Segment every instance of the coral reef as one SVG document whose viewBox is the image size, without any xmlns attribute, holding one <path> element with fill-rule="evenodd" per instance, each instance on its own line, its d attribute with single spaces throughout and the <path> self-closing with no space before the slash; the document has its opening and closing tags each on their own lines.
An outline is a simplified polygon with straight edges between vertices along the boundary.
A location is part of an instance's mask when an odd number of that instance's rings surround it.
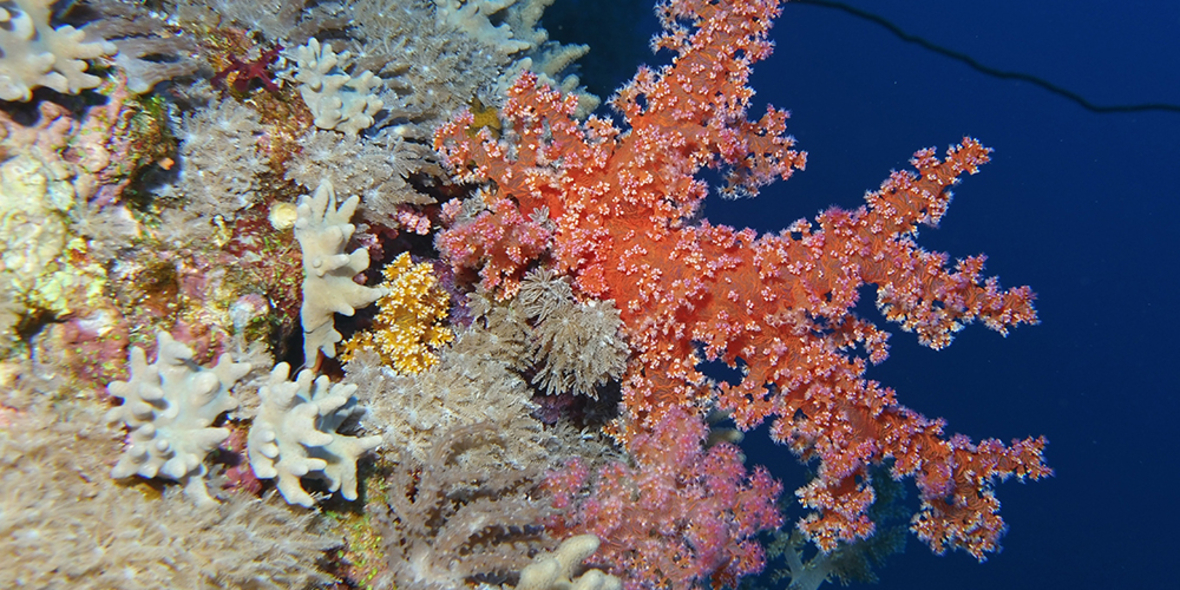
<svg viewBox="0 0 1180 590">
<path fill-rule="evenodd" d="M 52 0 L 13 0 L 0 15 L 0 19 L 5 25 L 0 31 L 0 100 L 29 101 L 34 88 L 44 86 L 62 93 L 75 94 L 82 90 L 98 86 L 102 79 L 87 72 L 86 60 L 112 55 L 117 51 L 115 44 L 105 41 L 84 42 L 85 33 L 70 25 L 52 26 L 50 22 Z"/>
<path fill-rule="evenodd" d="M 390 485 L 388 514 L 380 516 L 392 580 L 396 588 L 408 590 L 451 589 L 479 580 L 496 581 L 529 565 L 531 554 L 554 544 L 539 523 L 551 511 L 548 502 L 534 494 L 539 474 L 536 465 L 514 463 L 505 456 L 510 448 L 509 435 L 492 421 L 445 429 L 424 462 L 404 455 Z M 387 582 L 378 587 L 390 587 Z"/>
<path fill-rule="evenodd" d="M 576 302 L 569 281 L 548 270 L 538 270 L 525 277 L 518 299 L 524 312 L 535 324 L 530 356 L 537 369 L 532 381 L 548 394 L 566 392 L 597 397 L 596 388 L 620 377 L 625 369 L 629 350 L 622 336 L 623 323 L 613 301 L 590 300 L 585 303 Z"/>
<path fill-rule="evenodd" d="M 553 233 L 547 210 L 539 209 L 528 216 L 523 215 L 513 204 L 504 199 L 497 198 L 488 203 L 486 209 L 478 205 L 479 213 L 469 220 L 460 218 L 458 223 L 436 237 L 436 246 L 450 262 L 455 271 L 463 274 L 479 268 L 480 288 L 495 293 L 497 298 L 503 300 L 512 298 L 520 288 L 520 282 L 532 263 L 537 262 L 551 248 Z M 481 191 L 471 201 L 484 202 L 487 194 Z"/>
<path fill-rule="evenodd" d="M 166 14 L 154 11 L 144 4 L 118 0 L 91 0 L 87 5 L 101 15 L 101 19 L 87 25 L 84 30 L 88 38 L 100 37 L 113 44 L 118 51 L 112 58 L 122 75 L 126 77 L 128 91 L 137 94 L 149 93 L 159 83 L 176 78 L 195 74 L 204 64 L 196 36 L 184 30 L 171 21 Z"/>
<path fill-rule="evenodd" d="M 433 198 L 416 190 L 406 179 L 412 174 L 422 172 L 442 172 L 436 163 L 432 150 L 393 131 L 382 133 L 371 139 L 342 137 L 338 132 L 315 129 L 298 138 L 299 151 L 294 155 L 285 172 L 285 177 L 312 191 L 323 181 L 329 181 L 339 193 L 360 196 L 364 205 L 360 214 L 373 221 L 388 224 L 400 205 L 407 203 L 421 205 L 433 203 Z M 348 162 L 349 166 L 342 166 L 340 162 Z"/>
<path fill-rule="evenodd" d="M 886 359 L 885 332 L 854 314 L 860 289 L 872 285 L 884 316 L 935 349 L 973 320 L 1002 333 L 1036 319 L 1029 288 L 1001 290 L 975 257 L 957 263 L 917 247 L 916 228 L 943 216 L 953 184 L 988 160 L 988 150 L 969 138 L 942 157 L 920 150 L 912 172 L 897 172 L 856 211 L 831 210 L 771 236 L 711 224 L 700 217 L 707 166 L 725 175 L 724 196 L 748 195 L 804 165 L 778 108 L 750 121 L 750 67 L 768 54 L 778 0 L 659 0 L 657 48 L 673 53 L 669 66 L 641 70 L 610 102 L 623 122 L 587 115 L 598 101 L 579 88 L 574 63 L 588 48 L 555 43 L 539 23 L 552 0 L 165 1 L 83 0 L 52 8 L 47 0 L 8 0 L 0 10 L 0 408 L 0 586 L 106 588 L 629 588 L 733 587 L 765 565 L 758 534 L 784 526 L 780 483 L 741 456 L 738 431 L 709 428 L 706 413 L 730 416 L 742 431 L 769 420 L 773 438 L 817 470 L 792 497 L 807 511 L 775 537 L 793 579 L 812 584 L 861 574 L 866 555 L 903 535 L 902 521 L 936 552 L 959 547 L 982 559 L 1004 532 L 994 480 L 1043 478 L 1042 439 L 973 442 L 897 403 L 893 391 L 865 378 L 866 365 Z M 920 491 L 917 514 L 884 515 L 890 489 L 909 476 Z M 733 383 L 714 383 L 702 371 L 707 359 L 742 369 Z"/>
<path fill-rule="evenodd" d="M 352 54 L 346 51 L 340 54 L 335 53 L 327 43 L 322 45 L 313 37 L 308 43 L 295 49 L 296 70 L 295 79 L 301 83 L 300 94 L 304 102 L 315 117 L 314 124 L 321 129 L 337 130 L 350 137 L 355 137 L 357 133 L 373 124 L 375 115 L 385 104 L 373 92 L 382 82 L 368 70 L 348 73 L 342 64 L 347 62 Z"/>
<path fill-rule="evenodd" d="M 591 569 L 578 576 L 573 575 L 575 570 L 598 549 L 600 542 L 598 538 L 592 535 L 578 535 L 565 540 L 556 550 L 548 554 L 539 554 L 533 562 L 521 571 L 519 583 L 515 586 L 517 590 L 556 590 L 562 588 L 577 588 L 581 590 L 621 590 L 622 584 L 618 578 L 601 572 L 597 569 Z"/>
<path fill-rule="evenodd" d="M 359 350 L 375 350 L 381 357 L 383 362 L 402 374 L 417 373 L 438 363 L 436 351 L 454 338 L 453 331 L 444 324 L 450 303 L 447 294 L 438 287 L 431 263 L 413 263 L 408 253 L 403 253 L 381 271 L 385 280 L 378 286 L 386 292 L 377 302 L 379 313 L 374 317 L 372 327 L 345 342 L 342 360 L 348 361 Z"/>
<path fill-rule="evenodd" d="M 611 566 L 612 573 L 626 580 L 628 588 L 691 588 L 710 577 L 732 588 L 742 577 L 762 571 L 765 556 L 756 536 L 760 531 L 777 529 L 783 522 L 776 504 L 783 487 L 761 466 L 748 474 L 736 447 L 725 442 L 705 449 L 703 445 L 709 431 L 702 419 L 676 409 L 663 417 L 650 434 L 639 435 L 629 448 L 636 466 L 613 463 L 600 469 L 590 491 L 584 489 L 589 479 L 588 469 L 577 460 L 550 474 L 546 483 L 558 511 L 549 528 L 559 534 L 593 534 L 608 544 L 600 557 Z"/>
<path fill-rule="evenodd" d="M 382 429 L 386 447 L 395 449 L 416 460 L 423 461 L 434 453 L 441 435 L 451 429 L 492 420 L 501 431 L 511 435 L 505 444 L 510 447 L 516 464 L 544 464 L 554 459 L 546 443 L 549 438 L 538 421 L 529 415 L 533 408 L 532 393 L 524 380 L 504 363 L 472 352 L 464 352 L 472 335 L 468 332 L 460 335 L 454 348 L 444 351 L 438 364 L 417 374 L 399 375 L 382 365 L 373 352 L 360 352 L 346 367 L 349 374 L 345 380 L 358 386 L 357 394 L 370 409 L 372 421 Z"/>
<path fill-rule="evenodd" d="M 311 196 L 305 195 L 300 198 L 294 234 L 302 247 L 304 274 L 301 316 L 304 334 L 304 363 L 314 365 L 320 351 L 330 359 L 336 356 L 335 345 L 343 337 L 334 328 L 334 314 L 353 315 L 357 307 L 369 305 L 383 295 L 383 290 L 365 287 L 353 281 L 353 277 L 367 269 L 369 262 L 368 251 L 359 248 L 346 255 L 344 249 L 356 228 L 349 221 L 359 203 L 359 197 L 353 196 L 337 207 L 336 193 L 330 181 L 324 180 Z"/>
<path fill-rule="evenodd" d="M 29 307 L 64 315 L 79 305 L 79 296 L 84 300 L 92 297 L 101 291 L 105 273 L 96 265 L 69 263 L 86 261 L 87 244 L 70 233 L 67 213 L 75 204 L 75 188 L 68 178 L 58 178 L 53 170 L 26 152 L 4 161 L 0 166 L 0 231 L 6 237 L 0 245 L 0 257 L 4 296 L 14 302 L 18 301 Z M 6 334 L 10 335 L 16 320 L 15 316 L 4 324 Z"/>
<path fill-rule="evenodd" d="M 290 509 L 282 500 L 235 495 L 219 505 L 201 508 L 168 489 L 162 492 L 146 483 L 125 486 L 109 478 L 107 460 L 119 451 L 116 433 L 103 427 L 93 405 L 72 401 L 50 406 L 40 402 L 26 410 L 0 412 L 0 542 L 0 586 L 7 588 L 75 588 L 81 590 L 135 590 L 145 588 L 165 588 L 281 590 L 321 587 L 333 578 L 322 570 L 324 552 L 340 544 L 340 537 L 329 534 L 317 514 Z"/>
<path fill-rule="evenodd" d="M 260 150 L 260 136 L 273 132 L 273 128 L 262 123 L 260 114 L 254 109 L 229 98 L 213 103 L 210 107 L 184 117 L 179 136 L 181 165 L 178 181 L 161 193 L 165 196 L 182 199 L 188 212 L 208 218 L 218 215 L 224 215 L 249 207 L 259 200 L 260 176 L 269 170 L 268 160 Z"/>
<path fill-rule="evenodd" d="M 657 8 L 664 30 L 652 43 L 675 54 L 672 64 L 658 70 L 642 69 L 611 101 L 628 126 L 625 132 L 604 118 L 576 119 L 577 101 L 537 82 L 536 76 L 522 75 L 510 90 L 501 113 L 512 133 L 496 138 L 487 127 L 473 133 L 474 115 L 464 112 L 438 130 L 435 143 L 460 181 L 488 186 L 490 210 L 443 231 L 435 242 L 460 277 L 480 276 L 482 287 L 511 298 L 526 267 L 547 262 L 571 277 L 580 297 L 615 300 L 633 352 L 622 380 L 623 412 L 610 431 L 625 444 L 653 428 L 669 412 L 720 406 L 745 430 L 771 419 L 771 435 L 804 460 L 820 459 L 817 477 L 796 492 L 802 504 L 813 511 L 800 521 L 810 540 L 827 550 L 874 534 L 867 512 L 874 494 L 866 469 L 895 457 L 893 477 L 912 476 L 922 490 L 922 508 L 911 529 L 937 552 L 959 546 L 980 560 L 996 549 L 1004 528 L 992 483 L 999 478 L 1040 479 L 1052 473 L 1042 460 L 1044 438 L 973 443 L 965 436 L 945 436 L 944 425 L 898 404 L 893 392 L 864 377 L 867 363 L 886 360 L 885 332 L 854 313 L 861 285 L 874 284 L 885 317 L 918 334 L 919 343 L 941 349 L 967 324 L 977 321 L 1000 333 L 1038 321 L 1029 287 L 1001 290 L 997 279 L 982 277 L 982 258 L 974 256 L 947 269 L 948 256 L 922 250 L 913 239 L 919 223 L 937 223 L 949 204 L 951 187 L 987 161 L 989 150 L 968 137 L 940 160 L 931 149 L 914 154 L 915 172 L 895 172 L 857 211 L 827 210 L 815 226 L 802 220 L 777 235 L 695 221 L 709 187 L 696 175 L 707 166 L 726 171 L 722 195 L 756 195 L 759 188 L 802 167 L 805 160 L 786 131 L 786 112 L 770 107 L 758 121 L 748 118 L 750 65 L 770 54 L 769 28 L 781 9 L 776 1 L 717 3 L 701 0 L 670 0 Z M 721 361 L 743 373 L 736 383 L 711 387 L 700 367 L 702 361 Z M 504 239 L 531 236 L 528 249 Z M 851 351 L 863 346 L 868 361 Z"/>
<path fill-rule="evenodd" d="M 128 239 L 136 234 L 135 223 L 109 203 L 121 193 L 135 169 L 150 163 L 159 153 L 144 145 L 158 133 L 157 121 L 145 114 L 143 104 L 132 101 L 121 80 L 102 87 L 105 104 L 88 107 L 77 114 L 51 101 L 37 104 L 35 124 L 24 125 L 7 112 L 0 112 L 0 235 L 0 302 L 4 301 L 0 322 L 3 334 L 0 351 L 16 346 L 14 326 L 23 318 L 85 316 L 101 305 L 107 283 L 106 256 L 111 246 L 103 238 Z M 104 217 L 100 223 L 89 223 L 97 215 Z"/>
</svg>

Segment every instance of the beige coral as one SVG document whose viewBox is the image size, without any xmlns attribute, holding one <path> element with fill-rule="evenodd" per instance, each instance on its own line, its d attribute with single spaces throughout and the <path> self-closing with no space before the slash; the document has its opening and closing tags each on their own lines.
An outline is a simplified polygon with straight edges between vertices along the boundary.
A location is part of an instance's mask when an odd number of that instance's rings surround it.
<svg viewBox="0 0 1180 590">
<path fill-rule="evenodd" d="M 334 359 L 336 352 L 335 344 L 343 338 L 334 325 L 334 314 L 353 315 L 356 309 L 373 303 L 385 292 L 381 289 L 370 288 L 356 283 L 353 278 L 368 268 L 369 260 L 368 252 L 361 247 L 345 255 L 344 249 L 356 228 L 349 222 L 359 203 L 359 197 L 353 196 L 337 207 L 336 193 L 331 182 L 325 179 L 312 195 L 302 195 L 298 203 L 295 235 L 302 248 L 304 275 L 301 317 L 304 334 L 304 363 L 310 366 L 314 365 L 319 351 Z"/>
<path fill-rule="evenodd" d="M 123 404 L 112 409 L 107 416 L 109 422 L 121 422 L 131 429 L 127 448 L 110 474 L 115 478 L 125 478 L 136 474 L 149 478 L 161 476 L 185 483 L 185 493 L 199 505 L 209 506 L 216 503 L 208 494 L 204 480 L 206 470 L 204 458 L 229 436 L 229 429 L 212 427 L 218 416 L 239 406 L 228 392 L 251 368 L 249 363 L 234 363 L 228 354 L 223 354 L 212 369 L 205 369 L 194 363 L 192 351 L 161 330 L 157 335 L 157 358 L 151 365 L 147 364 L 144 349 L 132 347 L 129 357 L 131 376 L 129 381 L 114 381 L 108 387 L 111 395 L 123 400 Z"/>
<path fill-rule="evenodd" d="M 311 38 L 308 43 L 295 49 L 294 56 L 297 63 L 295 79 L 301 83 L 300 92 L 303 101 L 315 117 L 314 123 L 318 128 L 337 130 L 351 137 L 374 123 L 374 116 L 385 104 L 374 93 L 382 84 L 381 80 L 366 69 L 354 75 L 346 72 L 342 64 L 346 63 L 351 54 L 346 51 L 338 54 L 333 51 L 330 44 L 321 44 L 316 38 Z"/>
<path fill-rule="evenodd" d="M 590 569 L 575 578 L 574 571 L 599 548 L 600 540 L 593 534 L 584 534 L 569 538 L 551 553 L 538 555 L 531 564 L 522 570 L 516 590 L 619 590 L 623 587 L 620 579 L 597 569 Z"/>
<path fill-rule="evenodd" d="M 288 380 L 290 367 L 284 362 L 274 368 L 268 381 L 258 392 L 262 404 L 248 434 L 247 448 L 251 467 L 257 477 L 264 479 L 278 478 L 278 489 L 288 502 L 308 507 L 314 506 L 315 500 L 302 486 L 301 479 L 304 475 L 328 480 L 330 492 L 340 491 L 345 500 L 357 499 L 356 461 L 362 455 L 380 444 L 381 436 L 354 437 L 338 434 L 337 429 L 359 409 L 353 396 L 356 385 L 332 384 L 326 375 L 317 378 L 311 370 L 302 370 L 293 382 Z"/>
<path fill-rule="evenodd" d="M 334 580 L 317 567 L 328 549 L 339 545 L 339 538 L 326 534 L 323 519 L 318 513 L 293 509 L 275 498 L 258 499 L 244 494 L 232 494 L 224 503 L 204 509 L 181 500 L 173 488 L 160 493 L 148 485 L 125 485 L 107 478 L 105 459 L 119 445 L 113 432 L 103 426 L 91 400 L 72 399 L 51 404 L 39 403 L 24 411 L 0 409 L 0 549 L 0 588 L 24 588 L 86 590 L 139 590 L 157 588 L 268 590 L 320 588 Z M 44 402 L 42 391 L 34 399 Z"/>
<path fill-rule="evenodd" d="M 0 100 L 30 101 L 32 89 L 40 86 L 47 87 L 62 93 L 76 94 L 82 90 L 98 86 L 102 79 L 86 72 L 87 65 L 84 60 L 113 55 L 118 49 L 108 41 L 83 42 L 86 33 L 69 25 L 54 27 L 50 24 L 52 0 L 14 0 L 0 8 Z"/>
</svg>

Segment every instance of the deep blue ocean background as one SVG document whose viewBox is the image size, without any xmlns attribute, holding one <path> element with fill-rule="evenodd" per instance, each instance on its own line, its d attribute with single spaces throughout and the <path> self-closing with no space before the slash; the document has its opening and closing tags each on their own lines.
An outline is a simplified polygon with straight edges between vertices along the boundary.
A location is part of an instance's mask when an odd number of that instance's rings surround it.
<svg viewBox="0 0 1180 590">
<path fill-rule="evenodd" d="M 1057 475 L 1028 485 L 1010 481 L 997 486 L 1009 530 L 1000 552 L 981 565 L 963 551 L 937 557 L 911 536 L 905 554 L 892 556 L 879 572 L 881 589 L 1177 588 L 1180 523 L 1178 337 L 1180 333 L 1180 112 L 1096 113 L 1026 82 L 997 79 L 893 36 L 888 30 L 835 9 L 788 3 L 774 30 L 775 56 L 756 66 L 757 117 L 766 102 L 791 110 L 790 131 L 809 154 L 807 169 L 750 201 L 707 203 L 710 221 L 773 231 L 831 205 L 852 208 L 917 149 L 935 145 L 941 151 L 967 134 L 994 148 L 993 162 L 962 182 L 941 227 L 922 230 L 920 244 L 956 257 L 988 253 L 987 271 L 1008 286 L 1030 284 L 1037 293 L 1041 325 L 1020 328 L 1006 338 L 979 326 L 968 327 L 946 351 L 930 351 L 891 324 L 891 358 L 869 375 L 896 389 L 901 402 L 929 416 L 946 417 L 950 430 L 978 438 L 1048 436 L 1047 459 Z M 910 32 L 996 68 L 1035 75 L 1102 105 L 1180 102 L 1180 2 L 1113 0 L 955 2 L 850 0 L 848 4 L 875 13 Z M 556 11 L 544 21 L 557 39 L 590 41 L 594 51 L 583 60 L 587 84 L 602 94 L 633 73 L 637 63 L 666 63 L 668 55 L 652 57 L 645 46 L 655 25 L 649 2 L 566 0 L 573 8 L 565 19 Z M 790 491 L 805 481 L 793 457 L 755 431 L 744 443 L 751 461 L 771 465 Z M 877 318 L 869 290 L 864 315 Z"/>
</svg>

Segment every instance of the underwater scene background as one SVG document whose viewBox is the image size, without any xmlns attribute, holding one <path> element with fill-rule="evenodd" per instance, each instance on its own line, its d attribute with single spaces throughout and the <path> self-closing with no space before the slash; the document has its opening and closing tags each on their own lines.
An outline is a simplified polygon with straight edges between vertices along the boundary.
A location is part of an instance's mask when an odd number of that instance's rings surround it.
<svg viewBox="0 0 1180 590">
<path fill-rule="evenodd" d="M 1177 328 L 1176 132 L 1180 131 L 1180 6 L 1159 2 L 925 3 L 746 0 L 616 0 L 81 1 L 11 0 L 0 7 L 0 587 L 38 588 L 815 588 L 838 583 L 893 588 L 1167 587 L 1174 584 L 1177 384 L 1170 363 Z"/>
</svg>

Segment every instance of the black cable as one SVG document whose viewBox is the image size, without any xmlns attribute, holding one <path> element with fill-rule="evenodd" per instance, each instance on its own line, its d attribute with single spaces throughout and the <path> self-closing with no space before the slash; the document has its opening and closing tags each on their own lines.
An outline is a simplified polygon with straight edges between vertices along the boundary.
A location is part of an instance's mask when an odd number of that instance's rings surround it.
<svg viewBox="0 0 1180 590">
<path fill-rule="evenodd" d="M 975 70 L 986 75 L 998 78 L 1025 81 L 1076 103 L 1089 111 L 1097 113 L 1113 113 L 1159 111 L 1180 113 L 1180 105 L 1165 103 L 1151 103 L 1127 105 L 1097 105 L 1076 93 L 1030 74 L 1001 70 L 982 64 L 970 56 L 938 45 L 924 38 L 907 32 L 885 18 L 852 6 L 830 0 L 792 0 L 790 4 L 808 4 L 835 9 L 882 26 L 904 41 L 916 44 L 935 53 L 942 55 L 963 63 Z"/>
</svg>

